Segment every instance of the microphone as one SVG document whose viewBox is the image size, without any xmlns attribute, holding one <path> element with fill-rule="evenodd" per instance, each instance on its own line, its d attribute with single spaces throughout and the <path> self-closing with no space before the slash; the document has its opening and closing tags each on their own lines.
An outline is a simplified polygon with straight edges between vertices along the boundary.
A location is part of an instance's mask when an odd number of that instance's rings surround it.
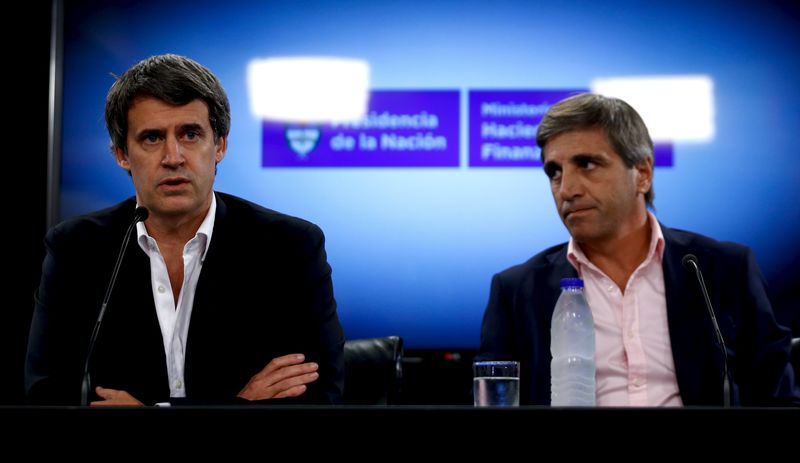
<svg viewBox="0 0 800 463">
<path fill-rule="evenodd" d="M 722 352 L 723 364 L 723 404 L 725 408 L 730 407 L 731 398 L 730 395 L 730 382 L 728 368 L 727 352 L 722 334 L 715 316 L 712 306 L 702 274 L 699 268 L 697 258 L 692 254 L 686 254 L 682 259 L 682 264 L 688 270 L 693 270 L 697 278 L 707 308 L 713 325 L 719 346 Z"/>
<path fill-rule="evenodd" d="M 138 206 L 135 211 L 133 220 L 128 227 L 125 235 L 105 293 L 90 339 L 84 365 L 81 390 L 81 405 L 84 406 L 88 405 L 88 399 L 90 384 L 89 366 L 93 351 L 107 306 L 119 272 L 124 255 L 130 239 L 131 232 L 138 222 L 146 220 L 149 215 L 149 211 L 146 207 Z"/>
</svg>

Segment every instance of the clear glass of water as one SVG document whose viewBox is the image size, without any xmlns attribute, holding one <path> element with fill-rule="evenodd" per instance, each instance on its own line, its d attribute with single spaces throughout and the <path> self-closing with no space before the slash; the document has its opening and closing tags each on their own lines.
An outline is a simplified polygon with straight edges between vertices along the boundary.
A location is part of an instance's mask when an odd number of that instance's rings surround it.
<svg viewBox="0 0 800 463">
<path fill-rule="evenodd" d="M 474 361 L 473 366 L 473 386 L 474 406 L 479 407 L 493 406 L 498 407 L 512 407 L 519 406 L 519 361 Z"/>
</svg>

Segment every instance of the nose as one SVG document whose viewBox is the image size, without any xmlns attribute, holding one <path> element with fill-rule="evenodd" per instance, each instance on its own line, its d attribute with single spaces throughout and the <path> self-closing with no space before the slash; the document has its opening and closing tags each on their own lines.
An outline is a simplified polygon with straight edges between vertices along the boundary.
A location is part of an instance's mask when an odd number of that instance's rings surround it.
<svg viewBox="0 0 800 463">
<path fill-rule="evenodd" d="M 564 168 L 561 174 L 561 178 L 559 183 L 557 192 L 560 198 L 566 201 L 582 195 L 583 191 L 583 185 L 580 176 L 570 168 Z"/>
<path fill-rule="evenodd" d="M 179 141 L 176 137 L 169 135 L 164 144 L 164 151 L 161 163 L 163 166 L 174 167 L 182 165 L 185 159 L 183 155 L 182 147 Z"/>
</svg>

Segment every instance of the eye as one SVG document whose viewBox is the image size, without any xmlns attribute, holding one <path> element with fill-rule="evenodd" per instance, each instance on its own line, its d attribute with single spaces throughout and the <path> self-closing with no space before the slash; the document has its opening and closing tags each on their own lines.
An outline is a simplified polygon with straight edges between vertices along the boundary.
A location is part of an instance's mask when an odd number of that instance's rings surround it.
<svg viewBox="0 0 800 463">
<path fill-rule="evenodd" d="M 561 173 L 561 168 L 555 164 L 549 163 L 544 166 L 544 171 L 550 180 L 555 180 L 559 178 Z"/>
<path fill-rule="evenodd" d="M 588 170 L 592 170 L 596 168 L 597 164 L 594 162 L 590 160 L 586 159 L 587 160 L 580 160 L 578 164 L 582 169 Z"/>
<path fill-rule="evenodd" d="M 193 140 L 199 137 L 199 133 L 195 131 L 190 130 L 185 133 L 185 138 L 189 140 Z"/>
<path fill-rule="evenodd" d="M 156 134 L 151 133 L 144 136 L 143 139 L 144 143 L 149 144 L 154 144 L 158 142 L 160 137 Z"/>
</svg>

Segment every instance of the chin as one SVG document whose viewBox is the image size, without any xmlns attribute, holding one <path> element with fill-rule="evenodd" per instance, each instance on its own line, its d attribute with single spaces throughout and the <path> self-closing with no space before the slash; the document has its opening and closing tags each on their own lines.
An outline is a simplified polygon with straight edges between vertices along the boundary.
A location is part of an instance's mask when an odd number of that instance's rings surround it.
<svg viewBox="0 0 800 463">
<path fill-rule="evenodd" d="M 168 201 L 161 204 L 158 210 L 163 214 L 172 216 L 185 214 L 191 210 L 190 204 L 182 201 Z"/>
<path fill-rule="evenodd" d="M 586 242 L 590 241 L 596 237 L 596 233 L 588 229 L 584 226 L 575 225 L 577 226 L 567 226 L 567 229 L 570 235 L 575 241 L 580 242 Z"/>
</svg>

